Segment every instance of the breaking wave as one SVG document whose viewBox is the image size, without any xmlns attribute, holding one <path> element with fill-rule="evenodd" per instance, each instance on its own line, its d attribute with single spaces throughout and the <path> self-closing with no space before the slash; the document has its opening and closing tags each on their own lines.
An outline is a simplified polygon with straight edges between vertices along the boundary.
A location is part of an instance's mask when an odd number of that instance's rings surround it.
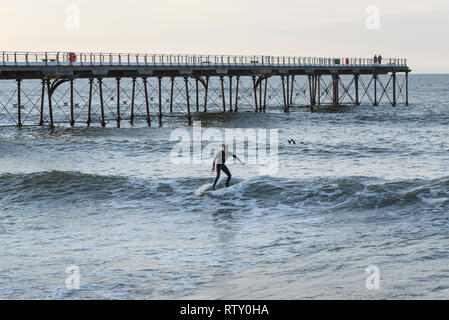
<svg viewBox="0 0 449 320">
<path fill-rule="evenodd" d="M 449 177 L 430 180 L 415 179 L 394 181 L 377 178 L 356 176 L 336 178 L 323 177 L 314 179 L 294 180 L 264 176 L 243 180 L 234 180 L 233 186 L 208 193 L 204 193 L 211 185 L 211 179 L 200 177 L 173 179 L 142 179 L 118 176 L 100 175 L 77 172 L 51 171 L 26 174 L 0 174 L 0 197 L 4 203 L 14 203 L 19 202 L 25 205 L 36 201 L 52 202 L 69 201 L 115 200 L 117 202 L 139 202 L 146 201 L 159 202 L 184 201 L 185 206 L 212 198 L 218 201 L 234 200 L 244 204 L 249 201 L 256 201 L 257 206 L 266 207 L 281 205 L 294 207 L 303 206 L 340 209 L 338 210 L 394 208 L 420 204 L 442 207 L 449 206 Z"/>
</svg>

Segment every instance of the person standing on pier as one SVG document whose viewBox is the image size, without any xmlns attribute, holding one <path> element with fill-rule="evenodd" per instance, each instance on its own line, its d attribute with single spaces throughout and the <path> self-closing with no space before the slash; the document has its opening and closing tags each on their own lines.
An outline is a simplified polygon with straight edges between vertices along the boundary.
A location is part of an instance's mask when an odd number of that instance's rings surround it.
<svg viewBox="0 0 449 320">
<path fill-rule="evenodd" d="M 379 53 L 378 60 L 378 64 L 381 64 L 382 60 L 382 57 Z"/>
<path fill-rule="evenodd" d="M 222 147 L 222 151 L 218 152 L 214 159 L 213 164 L 212 171 L 216 170 L 215 169 L 215 165 L 217 164 L 217 173 L 216 178 L 213 185 L 213 189 L 215 189 L 215 187 L 220 177 L 220 174 L 222 170 L 227 176 L 226 187 L 229 187 L 229 184 L 232 176 L 229 170 L 225 164 L 226 160 L 231 156 L 239 161 L 241 165 L 245 165 L 245 163 L 240 160 L 236 155 L 229 151 L 227 145 L 223 144 Z"/>
<path fill-rule="evenodd" d="M 378 62 L 378 58 L 376 54 L 374 57 L 374 64 L 377 64 Z"/>
</svg>

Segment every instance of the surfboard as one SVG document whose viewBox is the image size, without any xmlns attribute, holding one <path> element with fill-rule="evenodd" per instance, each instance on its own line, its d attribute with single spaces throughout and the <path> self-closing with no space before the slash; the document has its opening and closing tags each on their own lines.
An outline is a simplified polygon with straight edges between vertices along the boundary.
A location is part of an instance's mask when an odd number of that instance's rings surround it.
<svg viewBox="0 0 449 320">
<path fill-rule="evenodd" d="M 215 189 L 212 189 L 213 185 L 213 183 L 207 184 L 202 186 L 197 190 L 196 194 L 202 196 L 210 194 L 218 193 L 222 190 L 231 188 L 236 185 L 243 183 L 243 179 L 233 179 L 235 180 L 231 180 L 229 187 L 226 187 L 225 183 L 221 183 L 217 185 Z"/>
</svg>

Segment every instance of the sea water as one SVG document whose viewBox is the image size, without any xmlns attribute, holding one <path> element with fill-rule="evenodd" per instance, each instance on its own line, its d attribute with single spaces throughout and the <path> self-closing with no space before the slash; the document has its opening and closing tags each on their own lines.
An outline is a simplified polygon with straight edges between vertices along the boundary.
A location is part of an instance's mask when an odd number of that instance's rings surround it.
<svg viewBox="0 0 449 320">
<path fill-rule="evenodd" d="M 449 75 L 410 75 L 410 106 L 367 105 L 319 109 L 314 113 L 296 107 L 288 114 L 279 111 L 260 114 L 243 109 L 237 113 L 212 112 L 192 117 L 202 123 L 202 128 L 269 128 L 279 130 L 278 172 L 261 176 L 258 166 L 227 163 L 238 183 L 230 188 L 204 195 L 200 190 L 213 182 L 212 163 L 192 164 L 174 164 L 168 155 L 176 143 L 169 139 L 175 127 L 191 130 L 184 116 L 163 118 L 163 127 L 158 127 L 155 118 L 151 128 L 141 125 L 116 129 L 113 123 L 104 128 L 97 126 L 91 128 L 58 126 L 53 132 L 46 127 L 0 127 L 0 298 L 7 299 L 231 299 L 362 299 L 449 298 L 449 129 Z M 74 290 L 66 286 L 69 265 L 79 269 L 79 290 Z M 379 286 L 374 288 L 367 285 L 369 265 L 378 268 Z M 295 138 L 296 146 L 287 142 Z"/>
</svg>

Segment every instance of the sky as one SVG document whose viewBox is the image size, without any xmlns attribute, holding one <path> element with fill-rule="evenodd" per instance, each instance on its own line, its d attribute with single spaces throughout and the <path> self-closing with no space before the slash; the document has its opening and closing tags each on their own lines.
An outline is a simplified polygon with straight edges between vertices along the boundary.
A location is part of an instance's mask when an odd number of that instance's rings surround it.
<svg viewBox="0 0 449 320">
<path fill-rule="evenodd" d="M 425 1 L 409 0 L 317 0 L 313 1 L 289 0 L 126 0 L 0 0 L 0 42 L 2 51 L 49 51 L 206 54 L 311 56 L 326 57 L 371 57 L 380 53 L 383 57 L 406 58 L 414 73 L 449 73 L 449 42 L 446 37 L 449 27 L 449 0 L 429 0 Z"/>
</svg>

